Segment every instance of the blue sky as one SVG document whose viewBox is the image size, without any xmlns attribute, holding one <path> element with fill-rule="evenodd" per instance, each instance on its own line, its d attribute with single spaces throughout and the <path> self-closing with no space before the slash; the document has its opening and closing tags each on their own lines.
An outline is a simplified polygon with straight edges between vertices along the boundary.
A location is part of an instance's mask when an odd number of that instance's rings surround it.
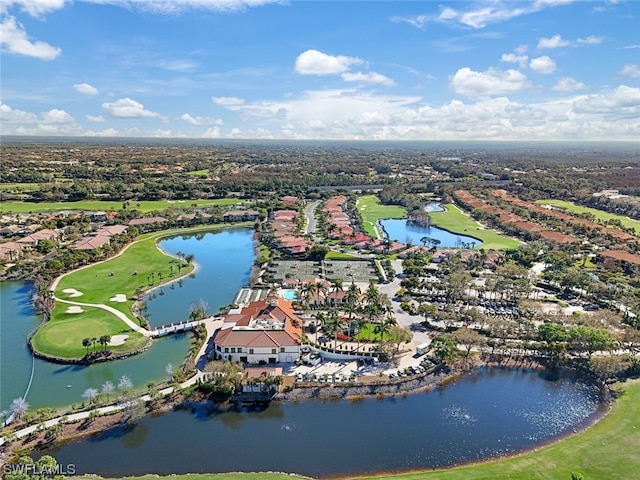
<svg viewBox="0 0 640 480">
<path fill-rule="evenodd" d="M 142 137 L 284 139 L 449 140 L 636 140 L 640 137 L 640 1 L 588 1 L 557 0 L 445 2 L 415 1 L 136 0 L 0 0 L 1 83 L 0 94 L 1 134 L 8 135 L 121 136 Z"/>
</svg>

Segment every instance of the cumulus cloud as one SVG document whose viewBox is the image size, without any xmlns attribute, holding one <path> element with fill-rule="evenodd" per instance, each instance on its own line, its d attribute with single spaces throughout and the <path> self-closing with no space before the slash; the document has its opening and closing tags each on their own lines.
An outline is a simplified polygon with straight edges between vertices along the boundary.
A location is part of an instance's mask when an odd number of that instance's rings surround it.
<svg viewBox="0 0 640 480">
<path fill-rule="evenodd" d="M 80 84 L 74 84 L 73 87 L 77 92 L 82 94 L 89 95 L 97 95 L 99 92 L 99 90 L 91 85 L 87 83 L 82 83 Z"/>
<path fill-rule="evenodd" d="M 637 66 L 639 65 L 633 64 L 627 64 L 623 66 L 624 67 L 620 70 L 619 74 L 623 76 L 632 78 L 636 79 L 640 78 L 640 67 Z"/>
<path fill-rule="evenodd" d="M 348 71 L 352 65 L 364 64 L 364 61 L 356 57 L 343 56 L 343 55 L 334 56 L 326 54 L 317 50 L 310 49 L 302 53 L 296 58 L 295 67 L 295 71 L 302 75 L 323 75 L 340 74 Z"/>
<path fill-rule="evenodd" d="M 574 79 L 570 77 L 565 77 L 558 80 L 552 87 L 553 91 L 565 92 L 573 92 L 585 89 L 587 85 Z"/>
<path fill-rule="evenodd" d="M 91 122 L 100 123 L 105 122 L 105 120 L 103 116 L 101 115 L 86 115 L 87 120 L 88 120 Z"/>
<path fill-rule="evenodd" d="M 549 38 L 541 38 L 538 43 L 537 46 L 538 49 L 554 49 L 562 47 L 571 45 L 571 42 L 562 38 L 561 35 L 557 34 Z"/>
<path fill-rule="evenodd" d="M 395 85 L 395 82 L 391 79 L 381 74 L 374 72 L 369 72 L 365 73 L 361 72 L 346 72 L 341 74 L 342 79 L 347 82 L 356 82 L 372 84 L 380 84 L 384 85 L 389 86 Z"/>
<path fill-rule="evenodd" d="M 30 40 L 26 32 L 21 24 L 17 22 L 15 18 L 11 16 L 6 16 L 0 24 L 0 44 L 3 50 L 9 53 L 17 55 L 21 55 L 38 58 L 44 60 L 52 60 L 58 57 L 61 53 L 61 49 L 53 46 L 45 42 Z"/>
<path fill-rule="evenodd" d="M 233 107 L 245 104 L 245 100 L 237 97 L 212 97 L 212 102 L 216 105 L 228 108 L 229 107 Z"/>
<path fill-rule="evenodd" d="M 521 55 L 514 53 L 506 53 L 501 55 L 501 62 L 512 63 L 516 63 L 522 68 L 526 67 L 528 63 L 528 55 Z"/>
<path fill-rule="evenodd" d="M 159 114 L 145 109 L 143 105 L 136 101 L 129 98 L 123 98 L 113 102 L 106 102 L 101 105 L 103 109 L 112 116 L 119 118 L 142 118 L 159 117 Z"/>
<path fill-rule="evenodd" d="M 182 115 L 181 114 L 180 119 L 190 124 L 195 126 L 204 125 L 222 125 L 224 120 L 203 116 L 198 116 L 194 117 L 187 113 L 186 113 Z"/>
<path fill-rule="evenodd" d="M 2 0 L 0 3 L 0 13 L 5 13 L 14 5 L 18 7 L 23 11 L 34 17 L 38 17 L 45 14 L 50 13 L 63 8 L 68 3 L 72 2 L 69 0 Z"/>
<path fill-rule="evenodd" d="M 636 121 L 640 118 L 640 88 L 631 87 L 622 85 L 611 91 L 590 95 L 576 101 L 573 106 L 573 111 L 577 113 L 588 114 L 604 114 L 630 117 L 634 117 Z"/>
<path fill-rule="evenodd" d="M 65 111 L 60 109 L 54 109 L 38 114 L 15 109 L 6 104 L 0 102 L 0 120 L 3 126 L 3 134 L 10 135 L 82 135 L 82 130 L 73 117 Z"/>
<path fill-rule="evenodd" d="M 451 79 L 450 84 L 453 91 L 459 94 L 471 97 L 480 96 L 493 96 L 517 93 L 530 86 L 528 79 L 524 74 L 516 70 L 510 69 L 505 71 L 493 68 L 491 68 L 484 72 L 480 72 L 474 71 L 467 67 L 458 70 Z"/>
<path fill-rule="evenodd" d="M 549 74 L 553 73 L 556 69 L 556 65 L 554 61 L 550 57 L 546 56 L 536 57 L 530 60 L 529 67 L 537 73 L 544 74 Z"/>
<path fill-rule="evenodd" d="M 547 49 L 554 49 L 569 46 L 577 47 L 578 46 L 602 44 L 603 37 L 594 35 L 591 35 L 585 38 L 578 38 L 574 41 L 564 39 L 558 34 L 548 38 L 541 38 L 538 43 L 537 48 L 538 50 Z"/>
<path fill-rule="evenodd" d="M 591 35 L 585 38 L 578 38 L 576 41 L 577 44 L 588 45 L 594 45 L 602 43 L 603 39 L 603 37 L 599 36 Z"/>
</svg>

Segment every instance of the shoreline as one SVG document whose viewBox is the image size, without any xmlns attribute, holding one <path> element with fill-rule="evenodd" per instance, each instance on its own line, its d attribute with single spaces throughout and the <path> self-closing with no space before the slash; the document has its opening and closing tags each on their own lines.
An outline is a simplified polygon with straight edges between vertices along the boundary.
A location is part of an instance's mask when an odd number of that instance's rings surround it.
<svg viewBox="0 0 640 480">
<path fill-rule="evenodd" d="M 548 371 L 547 367 L 534 359 L 525 361 L 507 357 L 500 359 L 487 359 L 475 358 L 470 361 L 464 361 L 450 367 L 445 367 L 420 379 L 414 378 L 392 383 L 363 385 L 352 385 L 336 388 L 326 385 L 294 388 L 291 395 L 278 394 L 272 401 L 278 403 L 333 400 L 355 402 L 365 399 L 411 395 L 445 387 L 465 375 L 482 368 Z M 44 442 L 46 431 L 40 432 L 28 442 L 29 436 L 22 437 L 5 448 L 4 458 L 0 457 L 0 463 L 9 459 L 14 459 L 17 455 L 28 454 L 36 450 L 76 441 L 117 428 L 124 428 L 128 425 L 136 425 L 123 422 L 124 412 L 119 412 L 98 417 L 89 422 L 80 422 L 65 424 L 63 428 L 69 430 L 63 433 L 52 442 Z M 599 422 L 609 414 L 613 405 L 613 397 L 608 386 L 601 385 L 609 394 L 606 398 L 601 399 L 599 408 L 589 418 L 566 433 L 539 443 L 529 448 L 515 452 L 490 457 L 482 460 L 458 463 L 445 467 L 365 473 L 347 476 L 339 475 L 320 478 L 330 480 L 355 479 L 365 477 L 382 477 L 391 475 L 445 471 L 455 468 L 478 465 L 504 459 L 526 455 L 581 433 Z M 211 399 L 187 400 L 182 393 L 176 398 L 174 393 L 157 400 L 161 405 L 139 418 L 143 420 L 184 408 L 194 403 L 208 403 Z M 561 372 L 584 373 L 570 368 L 561 368 Z M 313 395 L 299 395 L 302 389 L 309 390 Z M 347 390 L 349 394 L 336 395 L 336 390 Z M 78 424 L 91 424 L 83 428 L 73 428 Z M 585 376 L 596 384 L 595 378 Z M 172 476 L 159 474 L 160 478 Z M 286 473 L 297 477 L 298 473 Z M 101 479 L 99 475 L 91 475 Z"/>
</svg>

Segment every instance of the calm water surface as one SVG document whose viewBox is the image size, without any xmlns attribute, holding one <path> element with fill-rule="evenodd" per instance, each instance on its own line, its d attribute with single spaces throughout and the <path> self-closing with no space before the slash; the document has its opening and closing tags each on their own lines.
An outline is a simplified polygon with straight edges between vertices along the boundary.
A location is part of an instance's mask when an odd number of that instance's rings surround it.
<svg viewBox="0 0 640 480">
<path fill-rule="evenodd" d="M 213 411 L 175 412 L 144 420 L 129 430 L 116 429 L 42 452 L 54 455 L 61 464 L 74 463 L 80 472 L 92 472 L 107 476 L 119 476 L 148 473 L 164 474 L 194 472 L 257 471 L 284 471 L 320 477 L 442 467 L 521 451 L 574 430 L 592 420 L 602 408 L 597 387 L 575 379 L 546 380 L 537 372 L 519 370 L 483 369 L 465 376 L 441 389 L 394 398 L 323 402 L 275 403 L 263 410 L 221 407 Z"/>
<path fill-rule="evenodd" d="M 216 314 L 221 306 L 233 303 L 240 288 L 248 284 L 251 269 L 255 256 L 252 229 L 240 228 L 194 235 L 178 236 L 161 240 L 159 244 L 160 248 L 173 256 L 180 252 L 187 254 L 193 254 L 198 267 L 194 278 L 187 277 L 182 281 L 153 290 L 147 298 L 150 324 L 156 326 L 189 320 L 190 305 L 204 300 L 208 305 L 208 314 Z"/>
<path fill-rule="evenodd" d="M 447 231 L 434 226 L 428 228 L 409 223 L 404 219 L 387 219 L 379 221 L 380 223 L 391 240 L 395 240 L 404 243 L 410 242 L 414 245 L 422 245 L 421 238 L 426 236 L 440 241 L 439 247 L 461 248 L 461 242 L 468 243 L 472 243 L 476 246 L 481 245 L 482 241 L 472 237 Z"/>
</svg>

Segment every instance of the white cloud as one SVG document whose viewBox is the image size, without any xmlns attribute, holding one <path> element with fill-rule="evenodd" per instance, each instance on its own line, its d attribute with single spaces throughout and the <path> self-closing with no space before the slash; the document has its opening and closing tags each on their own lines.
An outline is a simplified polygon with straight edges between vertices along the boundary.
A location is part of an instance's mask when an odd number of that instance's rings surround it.
<svg viewBox="0 0 640 480">
<path fill-rule="evenodd" d="M 88 120 L 92 122 L 99 123 L 105 122 L 105 120 L 103 116 L 101 115 L 95 115 L 97 116 L 91 115 L 86 115 L 87 120 Z"/>
<path fill-rule="evenodd" d="M 480 72 L 474 71 L 467 67 L 458 70 L 455 75 L 451 78 L 450 85 L 453 91 L 459 94 L 472 97 L 477 96 L 492 96 L 510 94 L 516 93 L 530 86 L 528 79 L 524 74 L 516 70 L 510 69 L 506 71 L 491 68 L 484 72 Z"/>
<path fill-rule="evenodd" d="M 529 65 L 531 69 L 537 73 L 544 74 L 549 74 L 553 73 L 556 69 L 556 65 L 554 61 L 550 57 L 546 56 L 542 56 L 535 58 L 531 59 Z"/>
<path fill-rule="evenodd" d="M 72 116 L 65 111 L 60 109 L 52 109 L 38 115 L 34 113 L 14 109 L 6 104 L 0 102 L 0 121 L 2 122 L 3 134 L 10 135 L 82 135 L 82 128 L 77 124 Z"/>
<path fill-rule="evenodd" d="M 0 44 L 4 50 L 12 54 L 21 55 L 38 58 L 44 60 L 52 60 L 58 57 L 61 53 L 61 49 L 57 47 L 52 46 L 47 43 L 38 41 L 32 41 L 28 38 L 27 34 L 22 25 L 17 22 L 15 18 L 11 16 L 6 16 L 0 24 Z"/>
<path fill-rule="evenodd" d="M 224 123 L 223 120 L 209 117 L 202 116 L 198 116 L 194 117 L 187 113 L 186 113 L 179 117 L 184 121 L 190 124 L 195 126 L 202 125 L 221 125 Z"/>
<path fill-rule="evenodd" d="M 557 34 L 549 38 L 541 38 L 538 43 L 537 46 L 538 49 L 554 49 L 562 47 L 571 45 L 571 41 L 563 39 L 561 35 Z"/>
<path fill-rule="evenodd" d="M 591 35 L 585 38 L 578 38 L 574 41 L 564 39 L 558 34 L 548 38 L 541 38 L 538 43 L 537 48 L 538 50 L 547 49 L 554 49 L 569 46 L 577 47 L 587 45 L 594 45 L 602 43 L 604 37 L 593 35 Z"/>
<path fill-rule="evenodd" d="M 588 114 L 603 114 L 620 117 L 634 118 L 637 123 L 640 116 L 640 88 L 638 88 L 621 85 L 614 90 L 587 96 L 576 101 L 573 106 L 573 111 L 577 113 Z"/>
<path fill-rule="evenodd" d="M 361 72 L 346 72 L 341 74 L 342 79 L 347 82 L 355 82 L 375 84 L 380 84 L 384 85 L 389 86 L 395 85 L 395 82 L 391 79 L 381 74 L 374 72 L 369 72 L 365 73 Z"/>
<path fill-rule="evenodd" d="M 245 104 L 245 100 L 237 97 L 212 97 L 212 102 L 217 105 L 224 107 L 233 107 Z"/>
<path fill-rule="evenodd" d="M 71 3 L 70 0 L 2 0 L 0 3 L 0 13 L 6 13 L 11 6 L 15 5 L 30 15 L 36 17 L 64 8 L 67 3 Z"/>
<path fill-rule="evenodd" d="M 430 22 L 447 23 L 455 23 L 477 29 L 483 28 L 491 24 L 502 22 L 524 15 L 534 13 L 550 7 L 571 3 L 576 0 L 537 0 L 529 3 L 517 2 L 508 2 L 494 1 L 489 3 L 485 2 L 473 2 L 472 7 L 465 10 L 457 9 L 447 6 L 441 6 L 439 14 L 435 15 L 420 15 L 408 17 L 394 16 L 390 20 L 394 22 L 407 23 L 422 30 Z"/>
<path fill-rule="evenodd" d="M 305 75 L 321 75 L 340 74 L 348 71 L 351 66 L 364 63 L 360 58 L 344 56 L 342 55 L 334 56 L 326 54 L 317 50 L 310 49 L 300 54 L 297 58 L 295 64 L 295 71 L 300 74 Z"/>
<path fill-rule="evenodd" d="M 620 71 L 619 73 L 620 75 L 636 79 L 640 78 L 640 68 L 638 65 L 634 64 L 626 64 Z"/>
<path fill-rule="evenodd" d="M 102 104 L 103 109 L 113 116 L 119 118 L 142 118 L 159 117 L 159 114 L 145 109 L 143 105 L 136 101 L 129 98 L 123 98 L 113 102 L 106 102 Z"/>
<path fill-rule="evenodd" d="M 135 9 L 160 14 L 176 14 L 191 10 L 204 10 L 220 12 L 230 12 L 241 11 L 251 7 L 256 7 L 273 4 L 282 4 L 284 0 L 86 0 L 93 3 L 108 4 L 133 10 Z"/>
<path fill-rule="evenodd" d="M 520 55 L 513 53 L 506 53 L 501 55 L 501 62 L 512 63 L 516 63 L 522 68 L 526 67 L 528 63 L 528 55 Z"/>
<path fill-rule="evenodd" d="M 566 92 L 573 92 L 585 89 L 587 85 L 574 79 L 570 77 L 565 77 L 560 79 L 551 87 L 553 91 Z"/>
<path fill-rule="evenodd" d="M 73 87 L 77 92 L 82 94 L 89 95 L 97 95 L 99 92 L 99 90 L 91 85 L 87 83 L 82 83 L 80 84 L 74 84 Z"/>
<path fill-rule="evenodd" d="M 7 124 L 21 125 L 28 124 L 36 123 L 38 119 L 37 115 L 27 112 L 19 110 L 14 109 L 6 104 L 0 102 L 0 118 L 6 133 L 6 128 Z"/>
<path fill-rule="evenodd" d="M 204 138 L 220 138 L 222 137 L 220 129 L 218 126 L 210 128 L 201 136 Z"/>
<path fill-rule="evenodd" d="M 603 37 L 599 36 L 591 35 L 585 38 L 578 38 L 576 41 L 577 44 L 589 45 L 593 45 L 602 43 L 603 39 Z"/>
</svg>

